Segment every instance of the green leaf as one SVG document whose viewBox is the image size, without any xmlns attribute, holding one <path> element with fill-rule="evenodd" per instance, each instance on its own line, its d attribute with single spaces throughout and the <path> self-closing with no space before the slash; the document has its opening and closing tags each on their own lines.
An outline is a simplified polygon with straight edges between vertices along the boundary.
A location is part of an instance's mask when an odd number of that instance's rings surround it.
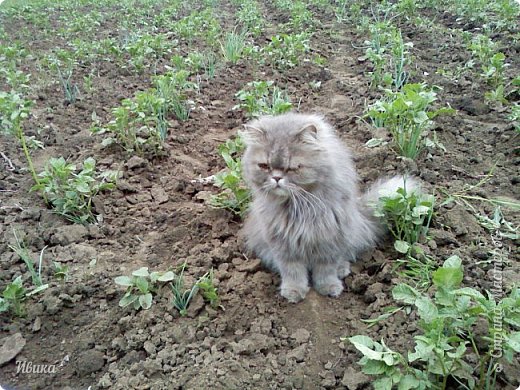
<svg viewBox="0 0 520 390">
<path fill-rule="evenodd" d="M 148 309 L 151 307 L 152 303 L 152 294 L 150 293 L 146 293 L 146 294 L 139 296 L 139 300 L 140 306 L 144 309 Z"/>
<path fill-rule="evenodd" d="M 394 248 L 395 248 L 397 252 L 401 253 L 406 254 L 408 253 L 410 249 L 410 245 L 408 242 L 400 240 L 396 240 L 394 243 Z"/>
<path fill-rule="evenodd" d="M 0 298 L 0 313 L 3 312 L 7 311 L 9 308 L 9 302 L 3 298 L 1 296 Z"/>
<path fill-rule="evenodd" d="M 455 255 L 454 255 L 445 260 L 444 264 L 443 262 L 443 267 L 446 268 L 461 268 L 462 266 L 462 261 L 459 256 Z"/>
<path fill-rule="evenodd" d="M 507 336 L 506 345 L 508 346 L 515 351 L 515 352 L 520 353 L 520 332 L 513 332 Z"/>
<path fill-rule="evenodd" d="M 418 388 L 421 382 L 414 376 L 410 374 L 406 374 L 400 381 L 398 385 L 398 390 L 407 390 L 414 389 Z"/>
<path fill-rule="evenodd" d="M 384 378 L 380 378 L 374 381 L 374 390 L 392 390 L 392 379 L 387 377 L 382 377 Z"/>
<path fill-rule="evenodd" d="M 452 268 L 442 267 L 433 272 L 433 281 L 436 286 L 444 288 L 448 290 L 451 290 L 458 287 L 461 283 L 463 279 L 463 273 L 460 267 L 456 268 Z"/>
<path fill-rule="evenodd" d="M 122 286 L 128 287 L 133 285 L 133 279 L 127 276 L 119 276 L 114 279 L 115 283 Z"/>
<path fill-rule="evenodd" d="M 349 338 L 348 340 L 365 356 L 370 359 L 375 360 L 382 360 L 383 356 L 382 352 L 375 351 L 370 348 L 374 348 L 374 342 L 370 337 L 362 335 L 357 335 Z"/>
<path fill-rule="evenodd" d="M 431 299 L 427 297 L 420 297 L 416 299 L 415 304 L 418 310 L 418 313 L 421 319 L 428 323 L 432 321 L 437 317 L 439 313 L 437 308 Z"/>
<path fill-rule="evenodd" d="M 120 307 L 124 307 L 128 306 L 138 300 L 138 296 L 128 293 L 127 293 L 120 299 L 119 304 Z"/>
<path fill-rule="evenodd" d="M 148 280 L 142 277 L 135 277 L 134 282 L 135 286 L 143 293 L 147 293 L 149 290 L 149 285 Z"/>
<path fill-rule="evenodd" d="M 157 280 L 162 282 L 166 282 L 174 280 L 175 276 L 175 273 L 171 271 L 168 271 L 159 276 Z"/>
<path fill-rule="evenodd" d="M 133 271 L 132 274 L 133 276 L 142 277 L 147 277 L 149 276 L 148 267 L 142 267 L 137 270 Z"/>
<path fill-rule="evenodd" d="M 416 299 L 421 295 L 417 290 L 410 286 L 406 284 L 401 283 L 396 286 L 392 289 L 392 295 L 395 300 L 402 301 L 406 303 L 411 305 L 415 303 Z"/>
<path fill-rule="evenodd" d="M 372 360 L 367 360 L 365 364 L 363 365 L 362 369 L 363 373 L 367 374 L 368 375 L 377 375 L 385 373 L 388 367 L 384 361 Z"/>
<path fill-rule="evenodd" d="M 473 288 L 468 287 L 464 287 L 454 291 L 453 293 L 457 295 L 463 295 L 468 296 L 475 299 L 476 301 L 480 302 L 488 300 L 484 297 L 485 296 Z"/>
</svg>

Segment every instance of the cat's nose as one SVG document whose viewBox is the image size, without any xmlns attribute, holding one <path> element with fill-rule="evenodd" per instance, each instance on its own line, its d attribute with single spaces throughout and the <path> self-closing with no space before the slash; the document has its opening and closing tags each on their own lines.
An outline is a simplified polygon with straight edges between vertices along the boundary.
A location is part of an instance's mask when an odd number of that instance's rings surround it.
<svg viewBox="0 0 520 390">
<path fill-rule="evenodd" d="M 273 179 L 278 183 L 282 178 L 281 176 L 272 176 Z"/>
</svg>

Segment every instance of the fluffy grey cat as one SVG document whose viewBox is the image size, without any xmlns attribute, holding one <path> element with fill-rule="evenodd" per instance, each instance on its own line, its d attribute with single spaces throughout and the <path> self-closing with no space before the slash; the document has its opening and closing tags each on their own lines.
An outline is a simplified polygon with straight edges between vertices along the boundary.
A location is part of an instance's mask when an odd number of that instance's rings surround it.
<svg viewBox="0 0 520 390">
<path fill-rule="evenodd" d="M 373 217 L 368 203 L 377 201 L 380 190 L 395 190 L 404 184 L 401 176 L 378 182 L 363 196 L 358 192 L 358 179 L 350 152 L 337 137 L 333 128 L 321 116 L 293 113 L 276 116 L 264 116 L 247 124 L 242 135 L 246 145 L 246 150 L 242 160 L 244 178 L 253 191 L 253 201 L 243 229 L 247 246 L 269 267 L 281 274 L 281 295 L 291 302 L 297 302 L 303 299 L 309 290 L 309 273 L 314 287 L 320 294 L 336 297 L 343 291 L 342 279 L 350 273 L 350 262 L 354 262 L 360 253 L 374 246 L 384 230 L 379 221 Z"/>
</svg>

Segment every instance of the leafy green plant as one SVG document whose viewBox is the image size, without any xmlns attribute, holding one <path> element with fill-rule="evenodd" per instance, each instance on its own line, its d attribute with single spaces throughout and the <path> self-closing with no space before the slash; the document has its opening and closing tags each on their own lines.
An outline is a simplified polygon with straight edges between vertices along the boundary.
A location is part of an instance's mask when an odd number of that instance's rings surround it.
<svg viewBox="0 0 520 390">
<path fill-rule="evenodd" d="M 181 267 L 180 273 L 175 275 L 172 283 L 170 284 L 172 289 L 173 295 L 173 305 L 179 312 L 181 316 L 187 315 L 187 309 L 192 299 L 198 291 L 199 287 L 196 282 L 190 289 L 185 289 L 184 273 L 186 266 L 185 262 Z"/>
<path fill-rule="evenodd" d="M 379 343 L 366 336 L 354 336 L 347 339 L 364 355 L 359 362 L 365 374 L 377 376 L 373 388 L 389 390 L 395 387 L 399 389 L 446 389 L 450 378 L 466 389 L 494 389 L 501 359 L 513 363 L 514 355 L 520 352 L 520 288 L 514 287 L 508 296 L 498 299 L 489 292 L 484 295 L 474 288 L 460 286 L 463 279 L 462 261 L 456 256 L 452 256 L 439 268 L 433 274 L 433 280 L 436 290 L 433 297 L 421 292 L 406 284 L 400 284 L 394 287 L 392 294 L 394 299 L 415 308 L 420 319 L 418 323 L 420 333 L 414 337 L 415 343 L 414 351 L 404 355 L 390 349 L 383 341 Z"/>
<path fill-rule="evenodd" d="M 151 65 L 166 54 L 171 53 L 171 44 L 165 34 L 139 34 L 133 33 L 125 36 L 121 45 L 122 51 L 128 54 L 130 63 L 133 69 L 139 73 L 143 72 L 145 68 Z"/>
<path fill-rule="evenodd" d="M 286 93 L 274 85 L 274 81 L 254 81 L 246 84 L 246 87 L 235 94 L 236 98 L 241 102 L 232 108 L 235 109 L 243 109 L 246 113 L 248 117 L 252 118 L 267 114 L 275 115 L 284 113 L 291 110 L 292 104 Z"/>
<path fill-rule="evenodd" d="M 8 311 L 12 312 L 14 315 L 19 317 L 25 315 L 25 310 L 23 306 L 23 302 L 26 296 L 26 291 L 23 286 L 22 277 L 18 276 L 15 280 L 6 286 L 0 298 L 0 313 Z"/>
<path fill-rule="evenodd" d="M 240 136 L 238 135 L 233 139 L 228 140 L 219 147 L 219 153 L 225 161 L 227 169 L 215 175 L 215 185 L 223 190 L 220 193 L 212 197 L 210 203 L 213 207 L 224 208 L 230 210 L 239 216 L 243 216 L 247 210 L 251 199 L 251 194 L 242 177 L 242 166 L 239 154 L 244 150 L 245 146 Z"/>
<path fill-rule="evenodd" d="M 52 207 L 54 212 L 75 223 L 89 223 L 97 221 L 93 209 L 92 201 L 95 196 L 102 191 L 115 188 L 115 181 L 117 176 L 117 172 L 111 171 L 106 171 L 101 173 L 97 173 L 95 168 L 96 162 L 93 158 L 88 158 L 83 162 L 81 171 L 76 173 L 76 165 L 67 163 L 63 157 L 58 158 L 51 158 L 46 165 L 45 170 L 39 174 L 39 183 L 32 188 L 41 192 Z"/>
<path fill-rule="evenodd" d="M 204 299 L 209 302 L 209 303 L 212 308 L 217 308 L 220 303 L 220 298 L 218 294 L 217 289 L 214 284 L 214 274 L 213 270 L 211 270 L 204 275 L 198 280 L 196 284 Z"/>
<path fill-rule="evenodd" d="M 43 259 L 43 254 L 46 247 L 41 250 L 38 263 L 38 269 L 36 272 L 35 265 L 36 265 L 25 243 L 21 240 L 20 240 L 16 231 L 17 230 L 13 230 L 13 235 L 15 239 L 15 245 L 8 245 L 8 247 L 22 259 L 26 266 L 31 276 L 32 282 L 35 286 L 43 289 L 49 287 L 43 283 L 41 274 Z"/>
<path fill-rule="evenodd" d="M 115 118 L 104 126 L 100 125 L 99 120 L 95 114 L 93 116 L 94 124 L 91 129 L 92 134 L 111 134 L 102 141 L 102 146 L 106 147 L 117 143 L 128 153 L 134 153 L 141 156 L 148 155 L 156 156 L 162 154 L 164 143 L 168 129 L 167 116 L 170 109 L 183 120 L 188 114 L 182 88 L 181 81 L 186 82 L 183 70 L 172 75 L 168 74 L 155 78 L 156 89 L 138 92 L 133 99 L 124 99 L 119 107 L 113 108 L 112 113 Z"/>
<path fill-rule="evenodd" d="M 245 31 L 238 33 L 235 31 L 227 33 L 224 39 L 224 42 L 220 43 L 223 56 L 226 61 L 232 64 L 236 64 L 241 58 L 243 54 L 246 45 L 246 41 L 247 35 Z"/>
<path fill-rule="evenodd" d="M 310 32 L 314 30 L 317 24 L 317 23 L 314 19 L 313 14 L 307 7 L 303 1 L 294 1 L 291 7 L 291 18 L 289 24 L 289 26 L 292 31 L 299 32 L 305 31 L 306 32 Z"/>
<path fill-rule="evenodd" d="M 147 267 L 142 267 L 132 272 L 131 276 L 119 276 L 115 278 L 115 283 L 124 287 L 126 287 L 125 295 L 120 299 L 119 304 L 120 307 L 126 307 L 131 305 L 135 310 L 139 310 L 140 308 L 149 309 L 153 302 L 153 295 L 158 289 L 157 282 L 169 282 L 175 279 L 175 275 L 172 271 L 162 272 L 149 272 Z"/>
<path fill-rule="evenodd" d="M 4 132 L 16 137 L 19 141 L 21 145 L 33 179 L 35 184 L 37 185 L 41 184 L 34 168 L 26 137 L 22 127 L 22 122 L 27 119 L 30 113 L 30 109 L 33 105 L 33 101 L 22 98 L 17 92 L 6 92 L 0 91 L 0 131 Z"/>
<path fill-rule="evenodd" d="M 309 50 L 309 34 L 305 32 L 297 34 L 284 34 L 272 36 L 270 42 L 267 46 L 263 47 L 261 51 L 263 55 L 271 65 L 281 70 L 285 70 L 297 66 L 304 59 L 305 55 Z"/>
<path fill-rule="evenodd" d="M 520 104 L 516 103 L 511 107 L 511 113 L 508 117 L 508 119 L 512 121 L 516 130 L 517 133 L 520 133 Z"/>
<path fill-rule="evenodd" d="M 394 248 L 400 253 L 407 254 L 418 241 L 422 237 L 426 235 L 433 213 L 434 198 L 433 195 L 425 194 L 416 189 L 406 189 L 406 182 L 404 187 L 388 193 L 381 193 L 378 203 L 374 206 L 374 214 L 382 220 L 395 240 Z"/>
<path fill-rule="evenodd" d="M 177 21 L 172 27 L 173 30 L 180 38 L 185 39 L 190 43 L 197 37 L 203 37 L 207 43 L 211 45 L 218 41 L 218 37 L 221 32 L 221 26 L 210 8 L 200 11 L 194 11 L 189 15 Z"/>
<path fill-rule="evenodd" d="M 437 100 L 437 87 L 429 88 L 424 84 L 407 84 L 403 86 L 401 91 L 395 92 L 387 89 L 385 98 L 377 101 L 369 107 L 366 117 L 370 118 L 374 127 L 384 127 L 391 133 L 394 146 L 396 150 L 400 155 L 413 159 L 417 158 L 418 156 L 426 146 L 436 146 L 435 142 L 426 137 L 426 133 L 431 127 L 433 123 L 432 119 L 441 114 L 453 113 L 455 111 L 450 108 L 441 108 L 433 111 L 430 107 L 433 102 Z"/>
<path fill-rule="evenodd" d="M 263 29 L 265 22 L 260 11 L 258 4 L 255 0 L 249 0 L 245 1 L 241 1 L 239 5 L 240 7 L 236 14 L 237 19 L 245 30 L 249 32 L 252 36 L 256 37 L 260 35 Z"/>
<path fill-rule="evenodd" d="M 163 109 L 163 116 L 166 116 L 167 112 L 173 112 L 173 113 L 177 119 L 184 121 L 188 119 L 190 110 L 187 99 L 187 91 L 194 89 L 197 85 L 189 80 L 189 72 L 185 70 L 177 70 L 175 71 L 170 71 L 160 76 L 156 76 L 153 80 L 156 90 L 156 94 L 159 98 L 163 99 L 166 105 Z M 165 137 L 162 138 L 164 141 Z"/>
</svg>

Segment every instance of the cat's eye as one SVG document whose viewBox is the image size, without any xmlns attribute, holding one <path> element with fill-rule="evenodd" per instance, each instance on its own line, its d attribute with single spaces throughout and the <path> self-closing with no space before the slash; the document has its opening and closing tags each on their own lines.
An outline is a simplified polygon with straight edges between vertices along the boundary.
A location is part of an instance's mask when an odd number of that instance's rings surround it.
<svg viewBox="0 0 520 390">
<path fill-rule="evenodd" d="M 288 173 L 289 172 L 293 172 L 298 170 L 302 168 L 302 166 L 303 165 L 299 164 L 296 166 L 287 168 Z"/>
<path fill-rule="evenodd" d="M 259 162 L 258 167 L 263 170 L 267 170 L 269 169 L 269 165 L 265 163 L 260 163 Z"/>
</svg>

